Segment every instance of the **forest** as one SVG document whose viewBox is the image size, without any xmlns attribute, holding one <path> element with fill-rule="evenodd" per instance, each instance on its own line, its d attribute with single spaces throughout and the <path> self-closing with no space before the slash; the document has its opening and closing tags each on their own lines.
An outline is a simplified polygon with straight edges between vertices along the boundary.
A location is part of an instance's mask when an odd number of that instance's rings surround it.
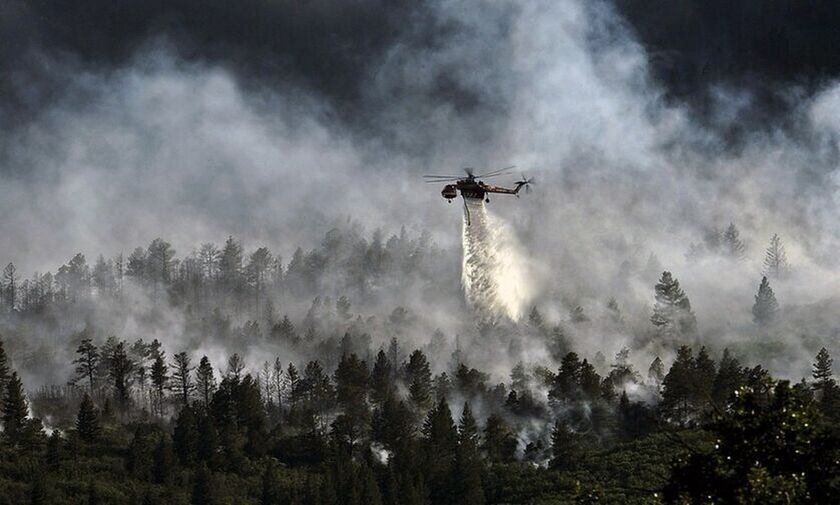
<svg viewBox="0 0 840 505">
<path fill-rule="evenodd" d="M 80 252 L 56 270 L 22 279 L 11 262 L 4 270 L 0 358 L 1 412 L 0 503 L 65 504 L 310 504 L 314 505 L 568 503 L 831 503 L 840 497 L 840 391 L 832 373 L 832 358 L 826 348 L 814 349 L 812 374 L 805 377 L 776 377 L 748 355 L 705 343 L 689 299 L 673 272 L 659 271 L 650 287 L 651 306 L 642 327 L 629 323 L 616 297 L 604 301 L 603 311 L 572 304 L 562 317 L 549 316 L 536 303 L 522 321 L 474 319 L 459 292 L 457 256 L 435 244 L 427 234 L 368 232 L 350 221 L 330 230 L 315 249 L 297 248 L 287 262 L 263 246 L 249 252 L 231 236 L 220 247 L 207 242 L 181 258 L 163 238 L 110 259 L 100 256 L 90 265 Z M 771 286 L 791 273 L 783 243 L 777 235 L 770 240 L 751 313 L 756 331 L 768 336 L 782 313 Z M 714 254 L 738 262 L 746 250 L 734 223 L 688 247 L 687 262 Z M 614 355 L 584 350 L 577 336 L 616 327 L 633 336 Z M 657 265 L 654 257 L 632 274 L 642 276 Z"/>
</svg>

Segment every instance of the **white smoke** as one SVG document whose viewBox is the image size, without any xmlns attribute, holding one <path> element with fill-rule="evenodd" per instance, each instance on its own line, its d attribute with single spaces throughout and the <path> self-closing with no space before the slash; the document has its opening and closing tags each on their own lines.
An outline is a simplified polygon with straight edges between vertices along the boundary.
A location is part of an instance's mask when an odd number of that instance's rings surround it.
<svg viewBox="0 0 840 505">
<path fill-rule="evenodd" d="M 462 281 L 467 302 L 476 312 L 480 320 L 493 323 L 503 317 L 516 322 L 523 317 L 536 294 L 533 278 L 533 269 L 511 227 L 506 221 L 487 212 L 483 200 L 473 199 L 465 199 L 470 218 L 465 213 L 462 236 L 463 250 Z"/>
</svg>

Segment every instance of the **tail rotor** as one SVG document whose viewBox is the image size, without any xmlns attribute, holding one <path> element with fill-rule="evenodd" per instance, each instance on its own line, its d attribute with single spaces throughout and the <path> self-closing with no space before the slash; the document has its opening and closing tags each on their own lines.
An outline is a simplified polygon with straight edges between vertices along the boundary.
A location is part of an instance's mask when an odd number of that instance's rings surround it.
<svg viewBox="0 0 840 505">
<path fill-rule="evenodd" d="M 534 177 L 528 178 L 522 173 L 522 177 L 517 183 L 517 187 L 525 190 L 526 195 L 531 193 L 531 185 L 535 183 Z"/>
</svg>

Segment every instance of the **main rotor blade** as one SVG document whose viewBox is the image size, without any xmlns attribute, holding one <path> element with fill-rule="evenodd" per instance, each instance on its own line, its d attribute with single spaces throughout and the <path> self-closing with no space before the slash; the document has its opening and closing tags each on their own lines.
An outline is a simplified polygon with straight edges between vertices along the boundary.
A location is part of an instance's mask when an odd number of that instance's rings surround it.
<svg viewBox="0 0 840 505">
<path fill-rule="evenodd" d="M 501 172 L 499 173 L 493 174 L 485 176 L 479 176 L 476 178 L 482 179 L 486 179 L 495 177 L 502 176 L 510 175 L 511 172 Z"/>
<path fill-rule="evenodd" d="M 436 180 L 427 180 L 423 182 L 430 184 L 439 183 L 455 182 L 461 179 L 438 179 Z"/>
<path fill-rule="evenodd" d="M 491 171 L 485 174 L 479 175 L 475 177 L 486 177 L 500 173 L 506 170 L 510 170 L 516 167 L 515 164 L 514 166 L 510 166 Z"/>
<path fill-rule="evenodd" d="M 454 175 L 423 175 L 424 178 L 449 178 L 447 179 L 456 178 L 463 178 L 462 176 Z"/>
</svg>

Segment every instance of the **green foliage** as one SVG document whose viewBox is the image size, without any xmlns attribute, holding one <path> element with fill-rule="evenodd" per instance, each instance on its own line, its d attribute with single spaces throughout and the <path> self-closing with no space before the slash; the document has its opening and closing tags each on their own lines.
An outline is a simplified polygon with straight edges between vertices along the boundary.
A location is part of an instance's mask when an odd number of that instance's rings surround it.
<svg viewBox="0 0 840 505">
<path fill-rule="evenodd" d="M 779 305 L 776 299 L 773 291 L 766 276 L 763 277 L 756 295 L 755 296 L 755 302 L 752 308 L 753 317 L 756 324 L 760 326 L 767 326 L 776 320 Z"/>
<path fill-rule="evenodd" d="M 22 384 L 16 372 L 12 372 L 5 389 L 2 400 L 3 440 L 11 446 L 16 446 L 24 441 L 25 429 L 27 423 L 28 407 Z"/>
<path fill-rule="evenodd" d="M 99 437 L 100 430 L 98 414 L 89 394 L 85 393 L 81 402 L 76 419 L 76 430 L 80 439 L 86 442 L 93 442 Z"/>
<path fill-rule="evenodd" d="M 836 462 L 839 456 L 837 439 L 831 437 L 823 430 L 821 417 L 810 397 L 783 380 L 774 386 L 769 394 L 764 388 L 741 387 L 729 409 L 708 426 L 716 438 L 713 451 L 696 451 L 679 461 L 666 488 L 665 498 L 669 500 L 696 500 L 721 503 L 832 503 L 840 497 L 840 468 Z"/>
<path fill-rule="evenodd" d="M 663 337 L 673 338 L 679 336 L 692 335 L 696 329 L 696 319 L 692 311 L 689 299 L 680 287 L 679 282 L 670 272 L 664 271 L 655 287 L 655 303 L 651 320 L 652 324 Z"/>
</svg>

